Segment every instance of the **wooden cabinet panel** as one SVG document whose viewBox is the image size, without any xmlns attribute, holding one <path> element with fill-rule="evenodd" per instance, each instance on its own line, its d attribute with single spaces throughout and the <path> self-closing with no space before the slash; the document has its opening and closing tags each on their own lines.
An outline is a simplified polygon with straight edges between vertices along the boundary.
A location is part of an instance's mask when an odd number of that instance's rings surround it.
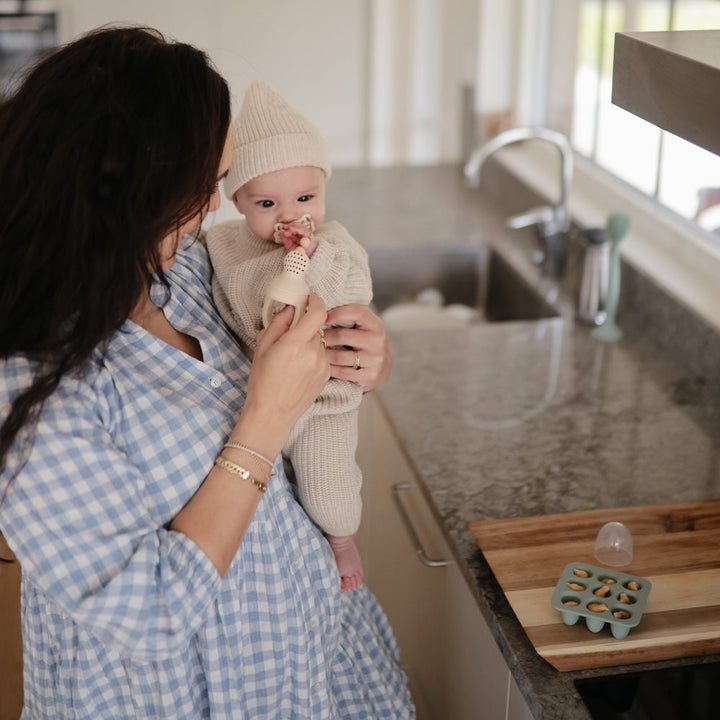
<svg viewBox="0 0 720 720">
<path fill-rule="evenodd" d="M 364 507 L 360 546 L 364 559 L 367 584 L 377 597 L 389 618 L 401 646 L 403 663 L 407 669 L 418 711 L 418 720 L 495 720 L 506 717 L 508 692 L 509 672 L 495 641 L 460 571 L 454 563 L 438 524 L 417 487 L 417 479 L 393 434 L 392 428 L 376 397 L 368 395 L 363 402 L 358 460 L 363 470 Z M 419 560 L 417 550 L 398 510 L 399 500 L 426 555 L 433 559 L 449 559 L 452 563 L 439 567 L 428 567 Z"/>
<path fill-rule="evenodd" d="M 20 566 L 0 532 L 0 720 L 17 720 L 21 713 L 23 692 L 22 687 L 22 644 L 20 628 Z"/>
</svg>

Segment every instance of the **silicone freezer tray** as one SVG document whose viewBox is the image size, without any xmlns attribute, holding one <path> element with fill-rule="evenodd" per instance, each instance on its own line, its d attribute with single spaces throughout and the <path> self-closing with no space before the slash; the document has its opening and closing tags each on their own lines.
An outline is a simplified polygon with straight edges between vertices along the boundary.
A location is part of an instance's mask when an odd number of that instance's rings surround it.
<svg viewBox="0 0 720 720">
<path fill-rule="evenodd" d="M 571 562 L 565 568 L 554 590 L 551 601 L 552 606 L 561 612 L 563 621 L 567 625 L 574 625 L 583 616 L 588 629 L 593 632 L 600 632 L 607 622 L 615 639 L 622 639 L 640 622 L 652 584 L 648 579 L 609 569 L 580 562 Z"/>
</svg>

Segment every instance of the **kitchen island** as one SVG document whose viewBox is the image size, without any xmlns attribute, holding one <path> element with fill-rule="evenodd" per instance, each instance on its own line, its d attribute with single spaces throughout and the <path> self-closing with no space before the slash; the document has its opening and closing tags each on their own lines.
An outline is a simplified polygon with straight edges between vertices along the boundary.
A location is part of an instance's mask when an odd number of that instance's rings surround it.
<svg viewBox="0 0 720 720">
<path fill-rule="evenodd" d="M 576 323 L 573 311 L 579 260 L 576 247 L 571 250 L 566 276 L 559 282 L 542 277 L 530 260 L 535 241 L 531 230 L 512 231 L 505 228 L 505 218 L 539 203 L 499 169 L 486 173 L 479 192 L 464 187 L 460 168 L 448 167 L 352 169 L 335 171 L 328 189 L 328 216 L 340 220 L 365 247 L 485 242 L 494 247 L 557 309 L 558 317 L 539 320 L 471 324 L 462 328 L 393 332 L 394 362 L 393 376 L 377 393 L 458 564 L 532 714 L 538 720 L 586 720 L 591 717 L 576 688 L 578 680 L 720 660 L 713 656 L 559 673 L 535 652 L 467 526 L 473 521 L 720 497 L 720 375 L 711 362 L 719 356 L 717 334 L 668 298 L 632 268 L 626 268 L 618 320 L 626 335 L 619 344 L 602 344 L 592 338 L 589 327 Z"/>
</svg>

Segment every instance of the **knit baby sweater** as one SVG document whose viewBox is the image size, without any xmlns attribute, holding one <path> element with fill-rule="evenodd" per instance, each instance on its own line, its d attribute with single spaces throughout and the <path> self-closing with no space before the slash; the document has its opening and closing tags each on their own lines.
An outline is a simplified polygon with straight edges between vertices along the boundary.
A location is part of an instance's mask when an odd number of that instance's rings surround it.
<svg viewBox="0 0 720 720">
<path fill-rule="evenodd" d="M 358 530 L 361 513 L 360 492 L 362 477 L 355 460 L 357 441 L 357 412 L 363 392 L 356 383 L 332 378 L 318 397 L 296 424 L 283 451 L 290 460 L 295 472 L 300 500 L 308 514 L 328 535 L 349 536 Z M 283 247 L 254 235 L 243 218 L 208 229 L 205 239 L 214 270 L 213 295 L 219 311 L 225 321 L 249 348 L 255 350 L 257 333 L 262 327 L 262 308 L 268 285 L 282 270 L 285 251 Z M 372 291 L 367 254 L 342 225 L 334 221 L 323 224 L 314 230 L 318 244 L 305 273 L 305 280 L 310 288 L 320 296 L 328 309 L 350 303 L 370 304 Z"/>
</svg>

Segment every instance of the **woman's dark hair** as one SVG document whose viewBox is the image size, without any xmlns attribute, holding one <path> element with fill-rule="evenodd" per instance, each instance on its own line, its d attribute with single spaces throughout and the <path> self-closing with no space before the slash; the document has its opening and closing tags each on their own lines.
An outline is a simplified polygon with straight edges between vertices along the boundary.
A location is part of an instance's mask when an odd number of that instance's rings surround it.
<svg viewBox="0 0 720 720">
<path fill-rule="evenodd" d="M 54 51 L 32 68 L 17 91 L 0 105 L 0 359 L 21 353 L 34 361 L 37 369 L 32 385 L 15 398 L 0 430 L 0 471 L 19 430 L 36 418 L 43 404 L 65 374 L 80 369 L 125 321 L 156 274 L 164 283 L 159 256 L 159 241 L 207 207 L 216 188 L 218 171 L 230 121 L 230 102 L 227 84 L 213 68 L 206 55 L 190 45 L 169 41 L 153 29 L 124 27 L 98 29 Z"/>
</svg>

